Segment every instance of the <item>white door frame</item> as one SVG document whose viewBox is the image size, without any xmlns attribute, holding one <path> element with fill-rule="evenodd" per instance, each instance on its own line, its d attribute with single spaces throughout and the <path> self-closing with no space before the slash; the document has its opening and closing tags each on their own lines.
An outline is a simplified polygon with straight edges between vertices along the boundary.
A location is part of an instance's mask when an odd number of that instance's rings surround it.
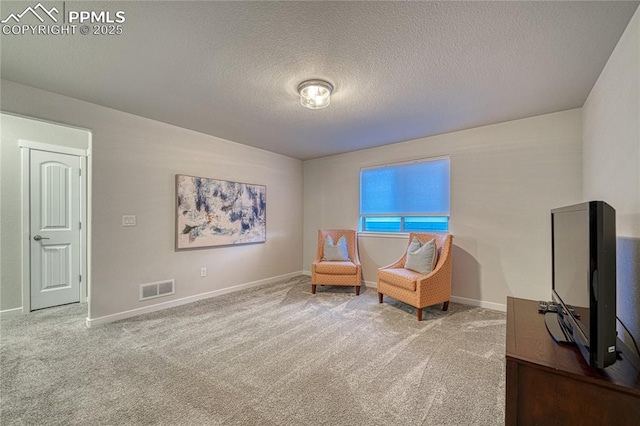
<svg viewBox="0 0 640 426">
<path fill-rule="evenodd" d="M 91 270 L 90 260 L 91 242 L 91 220 L 91 187 L 90 183 L 91 153 L 91 134 L 88 130 L 89 149 L 82 149 L 20 139 L 18 144 L 21 149 L 21 190 L 22 212 L 22 310 L 23 314 L 31 313 L 31 299 L 30 288 L 31 276 L 30 269 L 31 259 L 30 244 L 30 158 L 31 150 L 45 151 L 73 155 L 81 157 L 81 220 L 82 224 L 81 233 L 81 257 L 80 261 L 82 278 L 80 285 L 80 302 L 85 302 L 89 299 Z"/>
</svg>

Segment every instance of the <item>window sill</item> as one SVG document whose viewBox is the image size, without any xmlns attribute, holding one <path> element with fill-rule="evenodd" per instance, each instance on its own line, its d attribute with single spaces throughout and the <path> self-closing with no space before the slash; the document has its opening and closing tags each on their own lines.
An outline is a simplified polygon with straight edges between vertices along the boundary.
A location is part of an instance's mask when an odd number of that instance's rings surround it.
<svg viewBox="0 0 640 426">
<path fill-rule="evenodd" d="M 358 237 L 372 238 L 385 238 L 404 239 L 408 238 L 410 232 L 377 232 L 365 231 L 361 231 L 357 233 Z"/>
</svg>

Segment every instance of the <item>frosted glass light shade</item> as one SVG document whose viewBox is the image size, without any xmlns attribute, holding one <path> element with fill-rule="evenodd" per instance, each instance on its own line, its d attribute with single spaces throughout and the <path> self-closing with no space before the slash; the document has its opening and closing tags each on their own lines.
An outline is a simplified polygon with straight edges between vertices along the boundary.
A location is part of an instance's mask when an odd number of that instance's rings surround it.
<svg viewBox="0 0 640 426">
<path fill-rule="evenodd" d="M 300 104 L 305 107 L 311 109 L 320 109 L 329 106 L 330 102 L 330 96 L 333 90 L 333 86 L 328 82 L 321 80 L 308 80 L 299 84 L 297 89 L 300 95 Z"/>
</svg>

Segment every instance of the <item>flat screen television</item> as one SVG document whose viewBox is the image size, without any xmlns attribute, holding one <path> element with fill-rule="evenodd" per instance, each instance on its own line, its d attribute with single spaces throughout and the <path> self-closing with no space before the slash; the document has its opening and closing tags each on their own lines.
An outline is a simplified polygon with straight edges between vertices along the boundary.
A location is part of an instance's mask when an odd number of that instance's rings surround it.
<svg viewBox="0 0 640 426">
<path fill-rule="evenodd" d="M 545 321 L 548 329 L 556 341 L 563 343 L 575 343 L 586 360 L 593 367 L 602 369 L 614 363 L 616 359 L 616 241 L 615 210 L 603 201 L 592 201 L 551 210 L 552 244 L 552 297 L 557 306 L 557 314 L 545 315 Z"/>
</svg>

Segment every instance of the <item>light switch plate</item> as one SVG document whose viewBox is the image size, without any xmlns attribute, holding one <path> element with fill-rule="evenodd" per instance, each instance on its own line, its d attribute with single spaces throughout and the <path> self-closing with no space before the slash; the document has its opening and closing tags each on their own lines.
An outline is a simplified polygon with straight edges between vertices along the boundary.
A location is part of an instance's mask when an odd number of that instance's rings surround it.
<svg viewBox="0 0 640 426">
<path fill-rule="evenodd" d="M 122 215 L 122 225 L 123 227 L 127 227 L 136 226 L 136 216 L 134 215 Z"/>
</svg>

